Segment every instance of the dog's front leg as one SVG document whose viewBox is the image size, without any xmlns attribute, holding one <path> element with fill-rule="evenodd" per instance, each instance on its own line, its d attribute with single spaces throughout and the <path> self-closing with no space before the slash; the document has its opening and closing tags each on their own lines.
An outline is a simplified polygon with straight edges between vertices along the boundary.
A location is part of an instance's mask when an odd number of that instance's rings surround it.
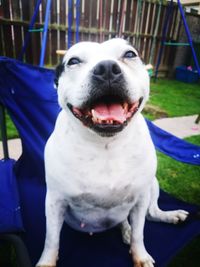
<svg viewBox="0 0 200 267">
<path fill-rule="evenodd" d="M 64 220 L 66 204 L 56 192 L 48 190 L 47 192 L 46 201 L 46 236 L 44 249 L 40 259 L 36 266 L 37 267 L 55 267 L 58 256 L 60 233 Z"/>
<path fill-rule="evenodd" d="M 136 204 L 133 208 L 130 213 L 131 236 L 130 252 L 131 252 L 134 263 L 134 267 L 152 267 L 154 266 L 154 262 L 153 258 L 149 255 L 145 248 L 143 238 L 143 234 L 145 221 L 146 213 L 148 208 L 150 195 L 147 191 L 140 197 L 139 198 Z"/>
</svg>

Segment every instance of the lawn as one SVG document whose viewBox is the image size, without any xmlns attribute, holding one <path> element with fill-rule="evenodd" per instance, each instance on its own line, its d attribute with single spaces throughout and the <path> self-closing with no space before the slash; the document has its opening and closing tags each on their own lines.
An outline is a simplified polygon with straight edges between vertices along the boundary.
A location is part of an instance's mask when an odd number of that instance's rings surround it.
<svg viewBox="0 0 200 267">
<path fill-rule="evenodd" d="M 144 113 L 145 117 L 150 118 L 151 120 L 162 117 L 170 117 L 200 114 L 200 88 L 199 84 L 187 84 L 172 80 L 159 79 L 156 83 L 151 82 L 151 93 L 150 98 Z M 158 168 L 157 175 L 161 188 L 180 199 L 184 200 L 188 202 L 200 205 L 200 167 L 181 163 L 174 160 L 158 152 L 157 151 L 158 161 Z M 175 258 L 169 266 L 172 267 L 182 267 L 186 266 L 195 267 L 199 266 L 200 242 L 200 237 L 198 237 Z M 7 119 L 8 137 L 13 138 L 18 136 L 18 134 L 10 119 Z M 196 144 L 200 146 L 200 136 L 196 136 L 187 138 L 187 141 Z"/>
<path fill-rule="evenodd" d="M 164 117 L 174 117 L 198 114 L 200 113 L 200 84 L 190 84 L 184 83 L 174 80 L 158 79 L 156 83 L 152 81 L 151 84 L 151 91 L 149 101 L 147 105 L 147 109 L 145 109 L 145 115 L 152 120 L 157 118 Z M 153 108 L 151 107 L 155 107 L 155 113 Z M 148 108 L 150 105 L 150 112 Z"/>
</svg>

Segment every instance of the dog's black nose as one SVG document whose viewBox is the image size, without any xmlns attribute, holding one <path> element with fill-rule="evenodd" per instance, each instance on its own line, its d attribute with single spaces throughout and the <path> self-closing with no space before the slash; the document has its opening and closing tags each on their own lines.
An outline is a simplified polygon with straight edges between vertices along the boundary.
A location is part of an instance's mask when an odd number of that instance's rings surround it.
<svg viewBox="0 0 200 267">
<path fill-rule="evenodd" d="M 122 75 L 122 74 L 121 70 L 119 66 L 115 61 L 109 60 L 99 62 L 94 68 L 93 71 L 94 78 L 96 78 L 99 80 L 105 81 L 109 80 L 110 82 L 114 81 Z"/>
</svg>

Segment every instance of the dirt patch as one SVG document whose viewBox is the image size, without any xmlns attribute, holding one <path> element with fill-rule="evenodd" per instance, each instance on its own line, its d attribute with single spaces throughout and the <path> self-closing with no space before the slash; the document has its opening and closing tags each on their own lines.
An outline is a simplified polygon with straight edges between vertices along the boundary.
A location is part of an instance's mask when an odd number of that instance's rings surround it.
<svg viewBox="0 0 200 267">
<path fill-rule="evenodd" d="M 167 112 L 166 111 L 161 109 L 160 107 L 148 104 L 147 103 L 143 110 L 143 113 L 146 114 L 151 114 L 154 118 L 155 116 L 155 119 L 161 118 L 165 118 L 169 117 Z"/>
</svg>

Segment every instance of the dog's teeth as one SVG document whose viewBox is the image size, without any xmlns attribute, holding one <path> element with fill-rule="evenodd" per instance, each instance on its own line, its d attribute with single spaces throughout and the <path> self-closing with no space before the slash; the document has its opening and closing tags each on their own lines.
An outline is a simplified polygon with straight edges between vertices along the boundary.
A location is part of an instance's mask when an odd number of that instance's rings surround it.
<svg viewBox="0 0 200 267">
<path fill-rule="evenodd" d="M 96 119 L 95 110 L 93 109 L 92 108 L 91 113 L 93 118 Z"/>
<path fill-rule="evenodd" d="M 110 120 L 110 124 L 113 124 L 113 120 Z"/>
<path fill-rule="evenodd" d="M 91 111 L 92 117 L 92 121 L 95 123 L 99 123 L 99 120 L 96 116 L 95 111 L 93 108 Z"/>
<path fill-rule="evenodd" d="M 128 111 L 128 103 L 126 101 L 123 105 L 124 112 L 127 113 Z"/>
</svg>

